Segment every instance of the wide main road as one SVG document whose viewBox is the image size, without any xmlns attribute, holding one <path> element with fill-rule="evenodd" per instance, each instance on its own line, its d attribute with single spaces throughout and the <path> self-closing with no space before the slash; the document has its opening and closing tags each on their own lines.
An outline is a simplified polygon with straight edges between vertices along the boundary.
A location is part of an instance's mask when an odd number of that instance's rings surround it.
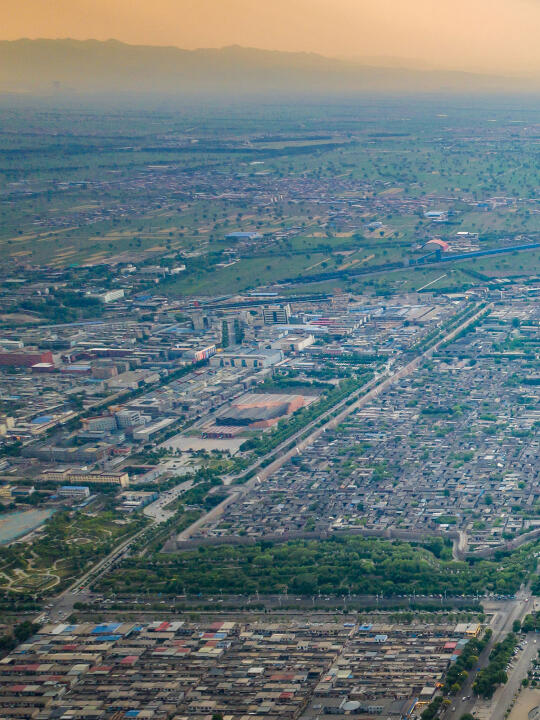
<svg viewBox="0 0 540 720">
<path fill-rule="evenodd" d="M 526 677 L 531 663 L 538 655 L 538 637 L 536 633 L 531 632 L 526 635 L 524 639 L 526 643 L 523 650 L 519 651 L 513 662 L 514 666 L 509 670 L 507 683 L 496 691 L 491 705 L 487 714 L 490 720 L 504 720 L 508 709 L 515 695 L 518 691 L 521 685 L 522 680 Z"/>
<path fill-rule="evenodd" d="M 52 607 L 40 614 L 36 620 L 42 620 L 43 616 L 48 617 L 50 622 L 56 622 L 65 620 L 73 610 L 75 602 L 79 601 L 83 602 L 89 598 L 91 593 L 88 584 L 108 573 L 125 557 L 129 554 L 133 544 L 151 528 L 166 521 L 174 514 L 174 510 L 167 507 L 192 487 L 192 479 L 181 483 L 161 494 L 158 499 L 143 510 L 144 514 L 151 519 L 151 523 L 130 537 L 121 541 L 107 556 L 87 570 L 76 580 L 50 603 Z"/>
<path fill-rule="evenodd" d="M 94 565 L 68 587 L 53 600 L 49 609 L 41 613 L 36 620 L 42 622 L 45 616 L 51 622 L 65 621 L 73 610 L 75 602 L 87 600 L 90 594 L 87 585 L 90 579 L 95 579 L 106 573 L 120 560 L 129 553 L 131 546 L 152 526 L 148 526 L 123 541 L 112 550 L 110 554 Z"/>
<path fill-rule="evenodd" d="M 218 519 L 227 507 L 240 499 L 258 483 L 263 481 L 283 466 L 286 462 L 309 446 L 325 432 L 338 426 L 347 416 L 368 404 L 401 379 L 410 375 L 427 359 L 431 357 L 443 344 L 453 339 L 463 330 L 470 326 L 488 310 L 492 308 L 491 304 L 480 308 L 456 327 L 441 338 L 437 342 L 400 368 L 377 375 L 371 381 L 331 408 L 284 441 L 241 473 L 223 478 L 225 486 L 237 483 L 257 469 L 258 473 L 244 484 L 237 487 L 225 500 L 178 535 L 177 539 L 180 543 L 187 540 L 202 527 Z M 267 458 L 275 458 L 268 466 L 261 467 Z M 350 403 L 352 398 L 358 398 L 354 403 Z M 326 423 L 319 425 L 326 419 Z"/>
<path fill-rule="evenodd" d="M 217 519 L 223 512 L 227 506 L 237 501 L 258 483 L 263 481 L 282 466 L 292 457 L 300 453 L 327 430 L 334 428 L 350 414 L 366 405 L 403 377 L 410 375 L 444 343 L 449 341 L 474 322 L 491 306 L 480 308 L 434 344 L 402 367 L 378 376 L 327 411 L 261 458 L 249 468 L 238 475 L 225 478 L 225 484 L 232 484 L 256 469 L 260 471 L 243 485 L 238 485 L 225 500 L 181 533 L 177 539 L 180 543 L 188 539 L 201 527 Z M 129 554 L 131 547 L 149 528 L 146 527 L 133 536 L 120 542 L 109 555 L 88 570 L 54 600 L 49 611 L 40 615 L 40 620 L 45 613 L 52 622 L 65 619 L 72 612 L 75 601 L 86 599 L 89 593 L 87 583 L 106 574 L 124 557 Z M 166 521 L 169 515 L 161 500 L 152 505 L 153 525 Z M 175 497 L 190 487 L 186 482 L 179 492 L 169 491 Z M 267 466 L 262 469 L 261 464 L 268 458 L 276 458 Z M 348 404 L 352 398 L 357 398 L 352 404 Z M 326 418 L 327 422 L 319 425 Z"/>
<path fill-rule="evenodd" d="M 489 655 L 495 644 L 503 640 L 512 630 L 513 622 L 517 620 L 522 621 L 524 617 L 532 611 L 534 606 L 529 587 L 518 592 L 515 599 L 494 604 L 495 613 L 490 626 L 493 632 L 492 638 L 480 656 L 477 668 L 482 669 L 489 663 Z M 530 652 L 536 653 L 536 646 L 531 640 L 527 650 L 519 653 L 514 669 L 509 674 L 509 680 L 502 691 L 497 691 L 497 698 L 501 694 L 505 697 L 509 694 L 508 700 L 503 711 L 504 699 L 496 706 L 502 712 L 497 714 L 498 720 L 503 720 L 505 711 L 515 690 L 525 675 L 531 658 L 529 656 Z M 445 716 L 445 720 L 459 720 L 463 714 L 472 713 L 481 701 L 473 695 L 472 687 L 477 674 L 476 670 L 469 672 L 469 677 L 450 709 Z M 490 720 L 495 720 L 495 714 L 490 715 Z"/>
</svg>

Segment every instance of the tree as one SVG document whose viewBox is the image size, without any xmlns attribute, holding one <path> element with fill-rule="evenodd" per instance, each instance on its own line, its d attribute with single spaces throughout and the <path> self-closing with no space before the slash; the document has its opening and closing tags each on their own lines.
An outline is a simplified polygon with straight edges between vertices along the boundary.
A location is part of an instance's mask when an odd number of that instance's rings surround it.
<svg viewBox="0 0 540 720">
<path fill-rule="evenodd" d="M 464 662 L 465 666 L 468 670 L 471 670 L 477 664 L 479 659 L 478 656 L 474 655 L 470 655 Z"/>
<path fill-rule="evenodd" d="M 526 633 L 533 631 L 537 629 L 537 617 L 529 613 L 524 619 L 521 630 Z"/>
<path fill-rule="evenodd" d="M 227 322 L 224 319 L 222 322 L 222 339 L 221 344 L 223 348 L 224 348 L 228 347 L 229 343 L 229 339 L 228 326 Z"/>
<path fill-rule="evenodd" d="M 241 344 L 244 338 L 244 332 L 242 327 L 238 319 L 234 320 L 235 344 Z"/>
</svg>

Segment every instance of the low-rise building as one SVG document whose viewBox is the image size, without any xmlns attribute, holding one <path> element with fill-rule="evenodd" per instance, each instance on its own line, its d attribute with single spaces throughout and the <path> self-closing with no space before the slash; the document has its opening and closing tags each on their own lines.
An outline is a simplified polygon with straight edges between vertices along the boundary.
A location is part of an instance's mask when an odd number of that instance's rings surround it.
<svg viewBox="0 0 540 720">
<path fill-rule="evenodd" d="M 281 324 L 287 324 L 291 315 L 291 309 L 289 303 L 284 305 L 271 305 L 263 308 L 263 320 L 266 325 Z"/>
<path fill-rule="evenodd" d="M 127 472 L 91 471 L 83 468 L 69 469 L 58 469 L 47 470 L 42 473 L 42 480 L 50 482 L 63 482 L 72 484 L 79 483 L 80 486 L 83 482 L 102 484 L 117 484 L 123 487 L 129 486 L 129 476 Z"/>
<path fill-rule="evenodd" d="M 90 496 L 90 489 L 86 486 L 81 486 L 70 485 L 66 486 L 63 486 L 58 489 L 57 494 L 61 497 L 72 498 L 78 500 L 84 500 Z"/>
<path fill-rule="evenodd" d="M 250 368 L 265 368 L 275 365 L 283 360 L 283 354 L 281 350 L 273 351 L 247 351 L 235 353 L 236 352 L 225 352 L 219 353 L 210 358 L 210 365 L 213 367 L 227 367 Z"/>
</svg>

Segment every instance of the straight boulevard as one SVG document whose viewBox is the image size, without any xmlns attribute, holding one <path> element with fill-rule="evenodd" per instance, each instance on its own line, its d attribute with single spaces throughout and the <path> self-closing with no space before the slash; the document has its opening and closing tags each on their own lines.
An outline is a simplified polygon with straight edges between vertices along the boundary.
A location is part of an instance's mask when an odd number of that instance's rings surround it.
<svg viewBox="0 0 540 720">
<path fill-rule="evenodd" d="M 63 621 L 72 613 L 75 602 L 84 602 L 89 600 L 92 594 L 88 586 L 89 582 L 93 582 L 109 572 L 124 558 L 128 556 L 133 545 L 140 538 L 150 529 L 166 521 L 174 514 L 174 510 L 166 508 L 192 487 L 192 480 L 187 480 L 161 494 L 159 498 L 144 509 L 144 514 L 151 519 L 151 523 L 129 538 L 124 540 L 112 550 L 110 554 L 89 569 L 53 600 L 44 612 L 40 613 L 36 620 L 41 622 L 45 617 L 51 622 Z"/>
<path fill-rule="evenodd" d="M 499 603 L 486 603 L 486 608 L 493 608 L 495 615 L 490 626 L 493 632 L 492 638 L 479 657 L 477 669 L 471 671 L 465 683 L 451 707 L 445 715 L 445 720 L 459 720 L 463 714 L 469 713 L 479 716 L 482 710 L 486 707 L 486 703 L 473 695 L 472 688 L 478 672 L 489 664 L 489 656 L 495 644 L 503 640 L 508 633 L 512 632 L 512 627 L 515 620 L 522 621 L 534 608 L 534 602 L 531 598 L 529 586 L 519 591 L 514 600 L 510 600 Z M 533 642 L 535 634 L 531 633 L 531 638 L 527 638 L 528 643 L 525 650 L 518 653 L 516 662 L 513 669 L 509 673 L 508 682 L 497 691 L 492 701 L 486 702 L 492 710 L 485 716 L 491 720 L 502 720 L 513 696 L 526 674 L 531 658 L 531 654 L 536 655 L 537 644 Z"/>
<path fill-rule="evenodd" d="M 480 317 L 491 305 L 480 308 L 456 327 L 405 365 L 393 371 L 388 370 L 375 378 L 327 411 L 272 450 L 240 474 L 224 478 L 225 485 L 232 485 L 256 470 L 260 471 L 242 485 L 231 488 L 232 492 L 226 499 L 178 535 L 177 542 L 187 541 L 200 527 L 217 520 L 227 506 L 237 501 L 259 482 L 263 481 L 280 468 L 292 457 L 311 444 L 327 430 L 334 428 L 350 414 L 363 407 L 401 379 L 410 375 L 444 343 L 450 341 Z M 50 603 L 46 612 L 41 613 L 38 619 L 42 621 L 46 615 L 51 622 L 63 621 L 72 611 L 75 602 L 88 600 L 91 594 L 86 585 L 105 575 L 128 555 L 133 544 L 150 528 L 167 520 L 171 516 L 164 507 L 192 486 L 189 482 L 180 485 L 164 494 L 146 509 L 146 514 L 152 516 L 152 524 L 121 543 L 106 557 L 88 570 Z M 268 466 L 261 467 L 268 458 L 275 458 Z M 355 402 L 350 402 L 352 398 L 356 398 Z"/>
<path fill-rule="evenodd" d="M 401 379 L 410 375 L 426 360 L 436 352 L 442 344 L 451 340 L 480 317 L 484 312 L 493 306 L 489 305 L 478 310 L 437 342 L 402 367 L 376 376 L 368 383 L 334 406 L 276 447 L 243 472 L 236 475 L 227 476 L 223 479 L 225 485 L 237 484 L 256 470 L 259 472 L 244 484 L 236 488 L 225 500 L 178 535 L 177 542 L 181 543 L 189 539 L 200 528 L 218 519 L 226 508 L 241 498 L 258 483 L 262 482 L 279 469 L 294 456 L 299 454 L 325 432 L 336 428 L 347 416 L 366 405 Z M 276 457 L 267 467 L 261 467 L 267 459 Z M 353 397 L 358 399 L 351 404 Z M 327 422 L 320 424 L 326 418 Z"/>
</svg>

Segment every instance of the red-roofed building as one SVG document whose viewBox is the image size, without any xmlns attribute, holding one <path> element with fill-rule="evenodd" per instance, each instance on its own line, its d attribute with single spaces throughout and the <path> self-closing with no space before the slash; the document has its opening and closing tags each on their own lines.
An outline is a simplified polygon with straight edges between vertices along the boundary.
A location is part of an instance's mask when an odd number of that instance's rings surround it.
<svg viewBox="0 0 540 720">
<path fill-rule="evenodd" d="M 138 656 L 132 655 L 128 655 L 123 658 L 120 662 L 121 665 L 133 665 L 137 662 Z"/>
<path fill-rule="evenodd" d="M 438 250 L 446 252 L 450 249 L 450 245 L 446 242 L 438 238 L 434 238 L 424 245 L 424 249 L 429 250 L 434 250 L 432 251 Z"/>
<path fill-rule="evenodd" d="M 23 367 L 30 367 L 36 364 L 43 363 L 54 364 L 54 359 L 51 351 L 37 351 L 33 352 L 0 352 L 0 366 Z"/>
</svg>

